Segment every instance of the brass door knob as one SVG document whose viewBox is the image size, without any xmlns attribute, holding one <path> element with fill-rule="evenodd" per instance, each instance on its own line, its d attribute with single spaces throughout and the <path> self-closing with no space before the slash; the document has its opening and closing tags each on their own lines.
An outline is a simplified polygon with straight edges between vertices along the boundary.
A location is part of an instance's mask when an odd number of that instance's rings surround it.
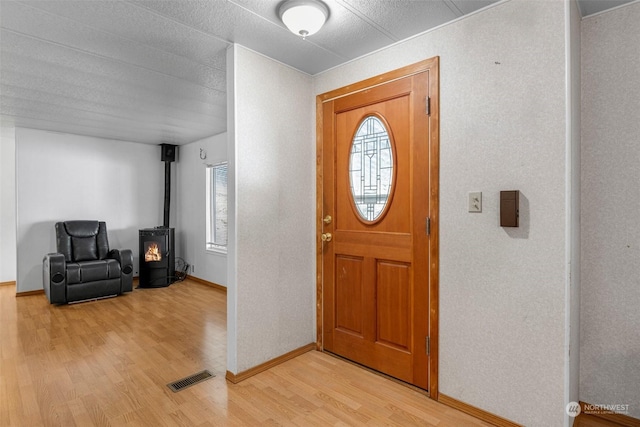
<svg viewBox="0 0 640 427">
<path fill-rule="evenodd" d="M 332 234 L 330 233 L 323 233 L 321 236 L 322 241 L 325 242 L 330 242 L 332 239 Z"/>
</svg>

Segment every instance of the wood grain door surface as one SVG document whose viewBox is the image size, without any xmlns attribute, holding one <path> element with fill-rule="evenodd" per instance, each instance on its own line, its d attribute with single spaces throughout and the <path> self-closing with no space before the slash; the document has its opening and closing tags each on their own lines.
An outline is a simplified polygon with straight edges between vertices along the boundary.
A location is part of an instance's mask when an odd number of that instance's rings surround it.
<svg viewBox="0 0 640 427">
<path fill-rule="evenodd" d="M 322 335 L 324 349 L 427 390 L 429 385 L 427 343 L 429 324 L 430 237 L 427 223 L 430 213 L 430 134 L 428 109 L 429 85 L 429 71 L 401 78 L 325 102 L 322 106 L 323 200 L 323 219 L 328 215 L 332 218 L 324 224 L 322 231 L 327 240 L 322 245 L 323 308 Z M 365 132 L 370 123 L 377 124 L 377 131 Z M 382 149 L 386 157 L 382 159 L 378 154 Z"/>
</svg>

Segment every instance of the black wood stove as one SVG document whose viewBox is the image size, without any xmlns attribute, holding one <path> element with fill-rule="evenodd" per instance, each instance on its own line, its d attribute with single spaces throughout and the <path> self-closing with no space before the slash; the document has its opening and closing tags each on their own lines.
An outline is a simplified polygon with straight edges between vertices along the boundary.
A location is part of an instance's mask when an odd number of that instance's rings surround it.
<svg viewBox="0 0 640 427">
<path fill-rule="evenodd" d="M 156 227 L 139 230 L 139 251 L 140 255 L 139 282 L 139 287 L 164 287 L 169 285 L 174 282 L 175 276 L 175 245 L 174 241 L 175 233 L 175 228 Z"/>
<path fill-rule="evenodd" d="M 162 144 L 161 159 L 165 164 L 164 220 L 162 226 L 139 230 L 139 287 L 146 288 L 166 287 L 175 281 L 175 229 L 169 227 L 170 196 L 171 178 L 171 162 L 175 161 L 176 145 Z"/>
</svg>

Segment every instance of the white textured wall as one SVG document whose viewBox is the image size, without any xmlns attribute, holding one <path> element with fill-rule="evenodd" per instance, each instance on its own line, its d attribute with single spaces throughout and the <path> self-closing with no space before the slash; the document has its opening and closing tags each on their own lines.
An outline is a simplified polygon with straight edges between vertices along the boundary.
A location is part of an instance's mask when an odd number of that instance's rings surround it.
<svg viewBox="0 0 640 427">
<path fill-rule="evenodd" d="M 164 165 L 160 160 L 160 150 L 158 146 L 133 143 L 27 129 L 16 128 L 17 179 L 17 291 L 21 292 L 42 289 L 42 259 L 45 254 L 56 250 L 54 223 L 58 221 L 80 219 L 106 220 L 110 246 L 114 248 L 128 248 L 133 250 L 136 276 L 138 261 L 138 229 L 161 225 L 163 213 Z"/>
<path fill-rule="evenodd" d="M 559 426 L 565 422 L 565 378 L 567 247 L 566 204 L 565 3 L 512 0 L 329 71 L 316 77 L 316 93 L 321 93 L 437 55 L 441 64 L 440 247 L 440 313 L 439 392 L 527 426 Z M 499 190 L 521 190 L 521 226 L 517 229 L 499 228 Z M 483 191 L 483 213 L 474 215 L 467 212 L 467 195 L 469 191 Z"/>
<path fill-rule="evenodd" d="M 640 419 L 640 228 L 638 221 L 640 210 L 640 76 L 640 3 L 636 2 L 631 5 L 584 19 L 582 24 L 582 263 L 580 400 L 593 404 L 629 404 L 629 415 Z"/>
<path fill-rule="evenodd" d="M 566 111 L 569 118 L 566 123 L 567 137 L 567 191 L 566 195 L 568 210 L 566 218 L 567 222 L 567 236 L 568 246 L 567 261 L 570 267 L 567 271 L 565 307 L 566 323 L 568 327 L 565 331 L 565 402 L 577 402 L 579 398 L 579 371 L 580 351 L 579 344 L 581 272 L 580 256 L 581 252 L 580 241 L 580 205 L 581 195 L 580 182 L 581 106 L 581 62 L 580 58 L 581 52 L 581 15 L 576 2 L 573 0 L 566 3 L 567 12 L 565 16 L 567 23 L 565 28 L 568 41 L 566 45 L 567 79 Z M 564 425 L 571 425 L 573 419 L 567 413 Z"/>
<path fill-rule="evenodd" d="M 235 220 L 231 229 L 235 236 L 235 247 L 230 247 L 229 276 L 229 334 L 236 336 L 229 339 L 228 370 L 234 373 L 241 372 L 295 349 L 315 341 L 315 113 L 311 77 L 236 44 L 231 63 L 233 82 L 232 93 L 229 160 L 234 163 L 229 169 L 235 191 L 230 203 L 235 211 Z"/>
<path fill-rule="evenodd" d="M 5 126 L 3 124 L 0 128 L 0 282 L 16 281 L 16 209 L 15 176 L 15 128 L 11 126 Z"/>
<path fill-rule="evenodd" d="M 227 134 L 223 133 L 188 144 L 179 147 L 179 160 L 176 164 L 176 177 L 177 193 L 175 198 L 176 206 L 176 254 L 194 267 L 194 271 L 188 274 L 227 287 L 227 255 L 206 250 L 206 166 L 227 161 Z M 200 158 L 201 149 L 205 151 L 207 156 L 204 160 Z"/>
</svg>

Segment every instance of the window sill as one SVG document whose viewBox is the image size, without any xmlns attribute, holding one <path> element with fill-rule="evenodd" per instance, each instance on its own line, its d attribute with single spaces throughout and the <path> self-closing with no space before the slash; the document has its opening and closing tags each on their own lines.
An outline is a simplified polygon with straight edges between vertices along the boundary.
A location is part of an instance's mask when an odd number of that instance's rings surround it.
<svg viewBox="0 0 640 427">
<path fill-rule="evenodd" d="M 208 247 L 205 249 L 207 253 L 217 255 L 227 255 L 227 249 L 225 248 L 210 248 Z"/>
</svg>

